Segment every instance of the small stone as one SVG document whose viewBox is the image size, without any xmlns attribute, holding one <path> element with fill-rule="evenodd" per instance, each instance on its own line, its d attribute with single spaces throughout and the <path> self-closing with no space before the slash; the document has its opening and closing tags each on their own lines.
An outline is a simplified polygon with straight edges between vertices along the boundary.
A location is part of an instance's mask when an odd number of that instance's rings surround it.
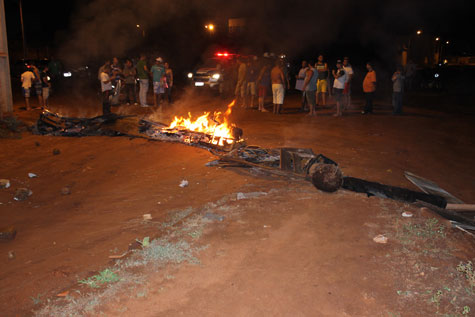
<svg viewBox="0 0 475 317">
<path fill-rule="evenodd" d="M 54 150 L 53 148 L 53 155 L 59 155 L 60 154 L 60 150 L 55 148 Z"/>
<path fill-rule="evenodd" d="M 63 195 L 67 195 L 71 194 L 71 190 L 69 186 L 66 186 L 61 189 L 61 194 Z"/>
<path fill-rule="evenodd" d="M 34 178 L 38 177 L 37 174 L 33 173 L 29 172 L 31 173 L 28 173 L 28 177 L 30 178 Z"/>
<path fill-rule="evenodd" d="M 27 188 L 18 188 L 16 191 L 14 198 L 17 201 L 22 201 L 26 200 L 29 196 L 31 196 L 33 192 L 29 189 Z"/>
<path fill-rule="evenodd" d="M 388 238 L 385 236 L 381 234 L 376 236 L 373 239 L 374 242 L 382 244 L 386 244 L 388 242 Z"/>
<path fill-rule="evenodd" d="M 15 252 L 13 251 L 9 251 L 8 254 L 8 259 L 10 259 L 11 260 L 15 258 Z"/>
<path fill-rule="evenodd" d="M 0 179 L 0 189 L 2 189 L 9 188 L 10 186 L 10 181 L 7 179 Z"/>
<path fill-rule="evenodd" d="M 15 239 L 16 233 L 17 233 L 16 229 L 12 226 L 8 227 L 0 228 L 0 240 L 5 241 L 9 241 Z"/>
<path fill-rule="evenodd" d="M 37 141 L 36 140 L 35 144 L 38 148 L 40 145 L 41 144 Z"/>
</svg>

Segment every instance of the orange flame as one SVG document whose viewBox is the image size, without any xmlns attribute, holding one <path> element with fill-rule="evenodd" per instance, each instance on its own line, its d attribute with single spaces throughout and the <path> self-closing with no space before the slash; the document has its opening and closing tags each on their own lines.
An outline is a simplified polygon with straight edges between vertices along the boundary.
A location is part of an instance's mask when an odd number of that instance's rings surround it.
<svg viewBox="0 0 475 317">
<path fill-rule="evenodd" d="M 232 129 L 235 125 L 229 123 L 228 118 L 236 101 L 233 100 L 228 106 L 221 123 L 220 120 L 221 112 L 214 112 L 210 118 L 210 112 L 206 112 L 195 120 L 192 119 L 191 113 L 188 113 L 188 118 L 180 117 L 176 116 L 167 129 L 182 128 L 190 131 L 201 132 L 212 136 L 211 143 L 220 145 L 220 146 L 224 145 L 225 139 L 227 143 L 233 143 L 233 138 Z"/>
</svg>

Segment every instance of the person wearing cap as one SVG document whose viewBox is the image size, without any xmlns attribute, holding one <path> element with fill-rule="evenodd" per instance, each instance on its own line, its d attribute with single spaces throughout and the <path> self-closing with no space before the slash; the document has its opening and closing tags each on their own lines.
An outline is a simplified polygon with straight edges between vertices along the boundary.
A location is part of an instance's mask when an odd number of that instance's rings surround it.
<svg viewBox="0 0 475 317">
<path fill-rule="evenodd" d="M 160 95 L 164 93 L 165 91 L 164 83 L 166 71 L 162 63 L 163 63 L 163 59 L 161 57 L 157 57 L 155 61 L 155 66 L 154 64 L 151 68 L 151 73 L 153 81 L 154 102 L 154 106 L 158 107 L 160 104 Z"/>
<path fill-rule="evenodd" d="M 364 79 L 363 84 L 363 91 L 365 95 L 366 102 L 364 110 L 362 112 L 363 115 L 374 112 L 373 111 L 373 103 L 374 93 L 376 89 L 376 74 L 373 68 L 373 67 L 372 63 L 368 62 L 366 66 L 366 67 L 368 71 Z"/>
<path fill-rule="evenodd" d="M 334 116 L 342 116 L 342 103 L 343 91 L 345 87 L 345 84 L 347 80 L 347 75 L 344 69 L 343 70 L 343 65 L 341 60 L 337 60 L 337 64 L 336 62 L 337 69 L 332 71 L 333 76 L 334 78 L 333 89 L 333 93 L 335 97 L 336 103 L 336 110 L 337 110 Z"/>
<path fill-rule="evenodd" d="M 25 99 L 26 111 L 32 110 L 31 109 L 29 101 L 30 96 L 30 92 L 32 85 L 32 84 L 35 79 L 36 78 L 34 74 L 31 70 L 31 68 L 28 64 L 26 71 L 21 74 L 22 90 L 23 95 Z"/>
<path fill-rule="evenodd" d="M 352 67 L 349 63 L 349 57 L 344 57 L 343 62 L 343 68 L 345 71 L 347 75 L 347 79 L 343 93 L 344 105 L 344 109 L 346 109 L 350 107 L 351 103 L 351 83 L 354 72 Z"/>
</svg>

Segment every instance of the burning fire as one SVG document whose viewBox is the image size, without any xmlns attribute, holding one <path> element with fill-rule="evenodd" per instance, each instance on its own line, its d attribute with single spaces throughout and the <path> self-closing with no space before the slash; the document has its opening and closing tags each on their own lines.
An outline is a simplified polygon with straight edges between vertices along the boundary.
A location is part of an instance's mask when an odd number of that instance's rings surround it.
<svg viewBox="0 0 475 317">
<path fill-rule="evenodd" d="M 220 118 L 222 114 L 221 112 L 214 112 L 212 116 L 210 116 L 210 112 L 206 112 L 195 120 L 192 119 L 191 113 L 188 113 L 188 118 L 178 117 L 176 115 L 173 121 L 167 129 L 185 129 L 191 131 L 204 133 L 210 135 L 212 138 L 211 143 L 222 146 L 226 142 L 231 145 L 234 141 L 232 130 L 235 125 L 228 122 L 228 118 L 236 101 L 232 101 L 229 105 L 221 121 Z"/>
</svg>

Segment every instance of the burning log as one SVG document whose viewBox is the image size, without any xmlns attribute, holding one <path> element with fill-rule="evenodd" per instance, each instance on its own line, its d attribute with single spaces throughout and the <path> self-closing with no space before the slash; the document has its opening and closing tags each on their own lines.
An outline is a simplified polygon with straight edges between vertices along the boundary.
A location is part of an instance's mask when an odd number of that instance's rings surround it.
<svg viewBox="0 0 475 317">
<path fill-rule="evenodd" d="M 221 121 L 221 112 L 215 112 L 211 116 L 209 111 L 193 120 L 191 114 L 187 118 L 179 117 L 175 117 L 173 121 L 168 125 L 145 120 L 140 121 L 139 131 L 154 139 L 165 141 L 180 142 L 191 145 L 204 147 L 210 149 L 225 151 L 230 151 L 236 148 L 244 145 L 243 134 L 243 130 L 228 122 L 228 118 L 234 104 L 234 100 L 229 106 Z"/>
</svg>

